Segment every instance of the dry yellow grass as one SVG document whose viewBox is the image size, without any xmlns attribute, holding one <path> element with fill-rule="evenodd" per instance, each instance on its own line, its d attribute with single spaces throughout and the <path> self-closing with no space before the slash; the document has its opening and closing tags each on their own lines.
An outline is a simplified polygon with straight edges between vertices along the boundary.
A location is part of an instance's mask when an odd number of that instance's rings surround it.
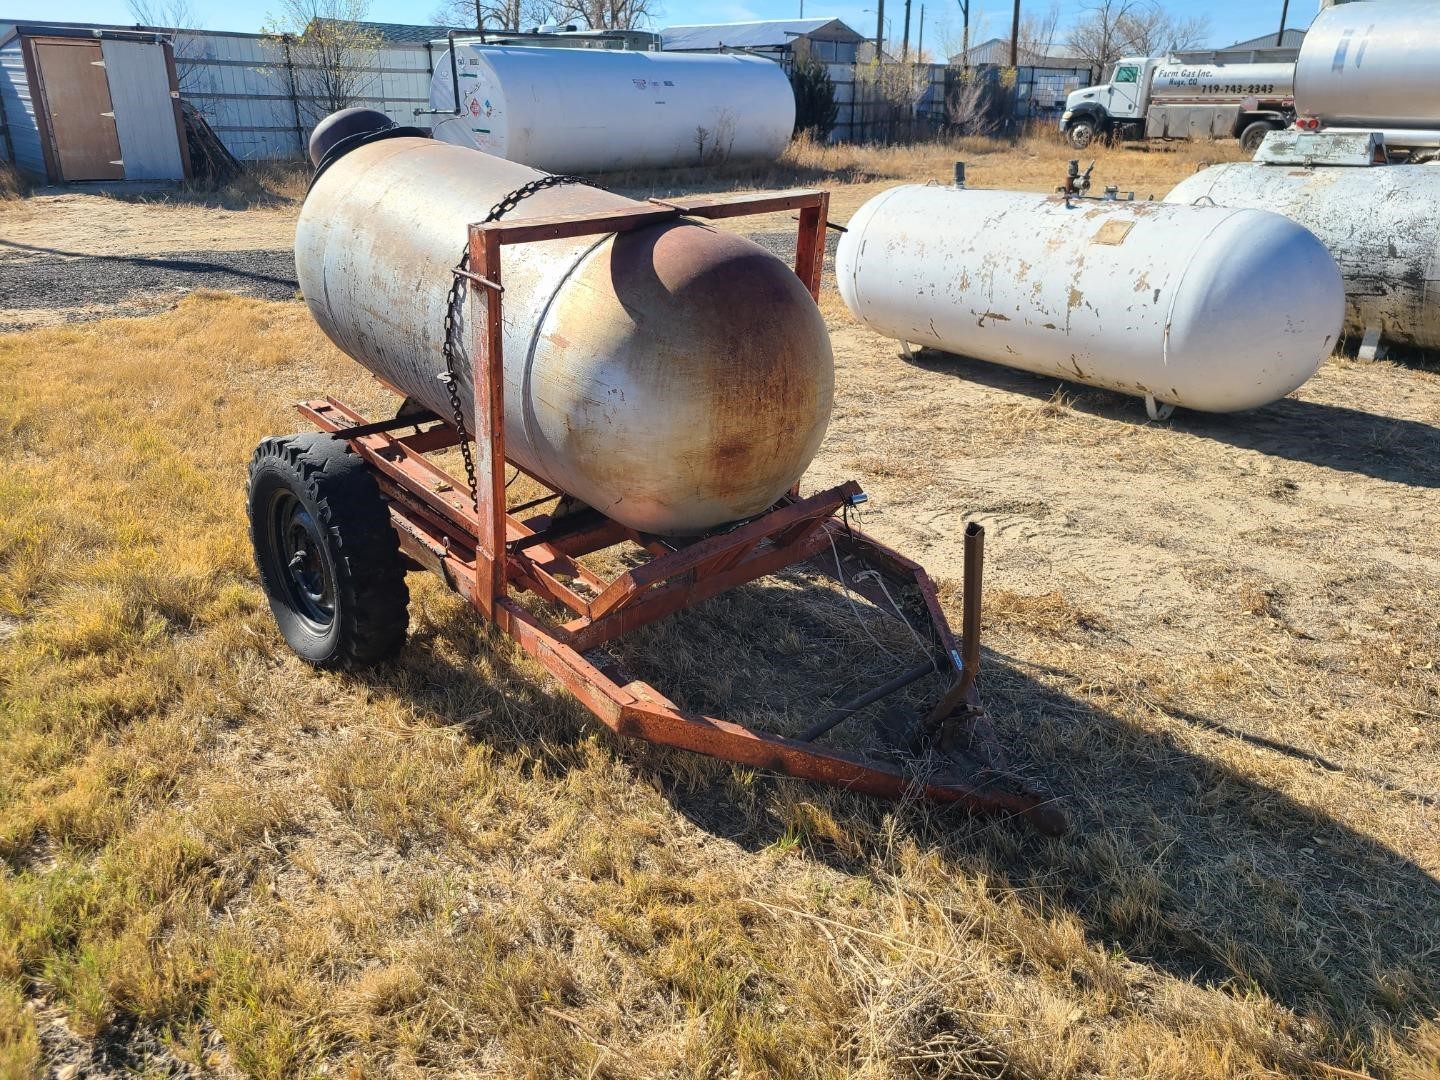
<svg viewBox="0 0 1440 1080">
<path fill-rule="evenodd" d="M 67 1058 L 159 1072 L 182 1062 L 224 1076 L 344 1075 L 1037 1077 L 1432 1076 L 1440 1059 L 1440 851 L 1435 801 L 1226 736 L 1217 726 L 1303 679 L 1351 702 L 1369 695 L 1368 724 L 1433 779 L 1440 746 L 1405 730 L 1440 710 L 1434 675 L 1435 606 L 1422 595 L 1387 595 L 1388 636 L 1367 632 L 1304 671 L 1274 651 L 1290 602 L 1267 582 L 1208 576 L 1238 649 L 1194 650 L 1169 667 L 1127 636 L 1147 631 L 1101 604 L 1030 588 L 994 546 L 985 693 L 1016 752 L 1069 799 L 1079 829 L 1060 842 L 919 805 L 892 806 L 610 737 L 436 582 L 413 576 L 412 642 L 398 662 L 363 678 L 314 674 L 285 651 L 253 577 L 242 510 L 245 461 L 261 435 L 297 428 L 287 403 L 321 391 L 376 401 L 364 374 L 325 343 L 301 306 L 197 294 L 165 315 L 0 336 L 0 746 L 0 1076 L 21 1076 Z M 981 387 L 960 439 L 938 419 L 903 450 L 940 464 L 1023 441 L 1038 455 L 1113 444 L 1117 424 L 1076 409 L 1074 399 L 1029 401 Z M 693 693 L 744 706 L 755 664 L 745 632 L 774 583 L 729 596 L 648 640 L 655 667 L 688 666 Z M 881 454 L 922 376 L 893 379 L 844 361 L 836 436 L 819 470 L 844 470 L 863 414 Z M 832 627 L 841 663 L 870 664 L 874 652 Z M 1187 435 L 1145 427 L 1135 435 L 1162 457 Z M 773 657 L 817 647 L 779 624 Z M 910 479 L 879 477 L 880 492 L 909 490 Z"/>
<path fill-rule="evenodd" d="M 735 162 L 718 168 L 650 170 L 606 174 L 598 179 L 605 186 L 636 198 L 673 196 L 695 192 L 764 190 L 799 186 L 831 189 L 832 218 L 842 222 L 873 194 L 901 182 L 951 182 L 955 160 L 967 161 L 967 182 L 976 187 L 1052 191 L 1063 182 L 1067 160 L 1080 157 L 1085 168 L 1093 159 L 1095 192 L 1110 184 L 1136 192 L 1137 199 L 1162 198 L 1175 184 L 1205 164 L 1243 159 L 1236 142 L 1129 143 L 1094 147 L 1082 155 L 1065 144 L 1056 133 L 1037 132 L 1015 141 L 990 138 L 963 138 L 894 146 L 819 144 L 807 139 L 794 140 L 777 162 Z M 771 227 L 781 228 L 790 220 L 782 215 L 771 218 Z M 751 219 L 743 227 L 757 227 Z"/>
<path fill-rule="evenodd" d="M 17 200 L 28 193 L 29 185 L 14 166 L 7 162 L 0 161 L 0 203 Z"/>
</svg>

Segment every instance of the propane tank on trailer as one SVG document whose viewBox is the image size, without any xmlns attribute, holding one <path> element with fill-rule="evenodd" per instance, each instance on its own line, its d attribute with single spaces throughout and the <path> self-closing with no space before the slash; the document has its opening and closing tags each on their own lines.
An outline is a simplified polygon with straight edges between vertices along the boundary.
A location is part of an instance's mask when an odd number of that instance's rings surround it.
<svg viewBox="0 0 1440 1080">
<path fill-rule="evenodd" d="M 1336 344 L 1344 303 L 1339 271 L 1318 239 L 1280 215 L 1256 211 L 1086 199 L 1005 191 L 910 185 L 884 191 L 861 207 L 839 243 L 835 264 L 839 290 L 851 313 L 872 329 L 891 338 L 1146 398 L 1153 416 L 1164 405 L 1225 413 L 1257 407 L 1287 395 L 1311 377 Z"/>
<path fill-rule="evenodd" d="M 1353 335 L 1426 348 L 1440 348 L 1440 167 L 1429 165 L 1394 165 L 1371 167 L 1290 168 L 1256 163 L 1231 163 L 1208 167 L 1179 183 L 1165 198 L 1166 203 L 1201 204 L 1263 209 L 1279 213 L 1310 230 L 1329 249 L 1343 276 L 1346 301 L 1344 331 Z"/>
<path fill-rule="evenodd" d="M 731 159 L 779 157 L 789 142 L 795 122 L 795 96 L 783 69 L 772 61 L 754 56 L 471 45 L 460 42 L 436 60 L 429 98 L 435 137 L 552 172 L 594 172 L 628 168 L 710 164 Z"/>
<path fill-rule="evenodd" d="M 511 459 L 555 488 L 637 530 L 665 535 L 693 534 L 765 511 L 796 483 L 817 451 L 831 412 L 834 364 L 824 321 L 806 287 L 786 264 L 746 238 L 680 219 L 627 232 L 508 246 L 503 249 L 505 450 Z M 375 136 L 316 149 L 322 164 L 300 211 L 295 244 L 298 282 L 315 321 L 341 350 L 442 417 L 451 415 L 442 348 L 449 290 L 472 223 L 484 220 L 491 206 L 545 174 L 471 149 L 404 135 L 377 113 Z M 644 204 L 588 186 L 570 185 L 540 189 L 518 203 L 505 220 L 635 208 Z M 466 427 L 475 431 L 469 332 L 462 330 L 456 374 Z"/>
</svg>

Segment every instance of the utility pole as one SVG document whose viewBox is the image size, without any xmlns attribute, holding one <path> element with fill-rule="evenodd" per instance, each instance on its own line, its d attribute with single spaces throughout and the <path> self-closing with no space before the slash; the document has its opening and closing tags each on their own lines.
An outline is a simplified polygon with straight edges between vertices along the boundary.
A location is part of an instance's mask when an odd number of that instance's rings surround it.
<svg viewBox="0 0 1440 1080">
<path fill-rule="evenodd" d="M 884 0 L 878 0 L 877 9 L 877 29 L 875 38 L 876 46 L 876 60 L 877 64 L 883 64 L 883 41 L 884 19 Z"/>
<path fill-rule="evenodd" d="M 905 0 L 905 11 L 902 38 L 902 55 L 901 59 L 902 63 L 908 62 L 908 54 L 911 11 L 911 0 Z"/>
<path fill-rule="evenodd" d="M 1279 48 L 1283 46 L 1283 36 L 1285 31 L 1288 13 L 1289 0 L 1283 0 L 1279 32 L 1278 30 L 1276 41 L 1276 47 Z"/>
<path fill-rule="evenodd" d="M 1010 44 L 1010 68 L 1018 68 L 1018 36 L 1020 25 L 1021 0 L 1014 0 L 1012 27 L 1012 34 Z"/>
<path fill-rule="evenodd" d="M 917 44 L 917 61 L 923 62 L 923 33 L 925 13 L 925 6 L 922 2 L 920 9 L 919 30 Z"/>
<path fill-rule="evenodd" d="M 962 14 L 962 68 L 968 68 L 969 31 L 970 15 L 969 0 L 958 0 Z"/>
</svg>

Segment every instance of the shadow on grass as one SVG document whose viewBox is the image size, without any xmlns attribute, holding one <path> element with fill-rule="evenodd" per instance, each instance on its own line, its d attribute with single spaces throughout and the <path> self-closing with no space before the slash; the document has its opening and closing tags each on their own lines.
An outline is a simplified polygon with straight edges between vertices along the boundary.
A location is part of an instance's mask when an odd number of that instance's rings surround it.
<svg viewBox="0 0 1440 1080">
<path fill-rule="evenodd" d="M 1440 488 L 1440 426 L 1404 419 L 1382 416 L 1347 407 L 1286 398 L 1263 407 L 1234 414 L 1215 414 L 1179 409 L 1166 424 L 1200 436 L 1269 455 L 1417 487 Z M 916 351 L 910 362 L 918 368 L 1042 400 L 1052 399 L 1058 391 L 1074 394 L 1069 403 L 1075 410 L 1111 419 L 1145 422 L 1144 404 L 1137 398 L 927 348 Z"/>
<path fill-rule="evenodd" d="M 1198 715 L 1171 716 L 1173 723 L 1139 724 L 1039 680 L 1039 675 L 1066 677 L 1062 669 L 1039 669 L 987 652 L 981 690 L 1003 743 L 1025 773 L 1044 778 L 1072 819 L 1072 832 L 1059 840 L 1044 840 L 1019 821 L 976 817 L 954 808 L 891 804 L 787 778 L 762 775 L 612 735 L 601 736 L 616 757 L 698 827 L 750 851 L 798 841 L 806 854 L 861 879 L 902 873 L 885 819 L 895 813 L 903 835 L 941 858 L 949 873 L 1025 884 L 1006 895 L 1042 919 L 1067 909 L 1079 917 L 1091 942 L 1179 978 L 1241 997 L 1256 991 L 1330 1024 L 1345 1042 L 1363 1045 L 1432 1013 L 1440 998 L 1440 881 L 1381 841 L 1185 745 L 1181 723 L 1234 737 L 1222 722 Z M 893 670 L 872 646 L 840 642 L 840 661 L 811 666 L 790 644 L 796 632 L 819 649 L 835 646 L 834 594 L 818 599 L 792 581 L 771 578 L 733 591 L 663 623 L 624 663 L 686 707 L 733 719 L 750 719 L 756 702 L 778 702 L 779 733 L 795 733 L 806 717 L 788 718 L 791 705 L 847 696 L 856 673 Z M 554 777 L 581 766 L 597 723 L 554 683 L 519 666 L 516 650 L 458 603 L 453 614 L 418 636 L 380 679 L 387 691 L 422 698 L 444 721 L 467 724 L 471 737 L 504 752 L 525 752 Z M 797 836 L 783 809 L 801 802 L 821 806 L 851 842 L 843 853 L 820 836 Z M 1393 789 L 1382 794 L 1433 814 L 1422 799 Z M 1277 743 L 1259 749 L 1303 760 L 1314 755 Z M 476 711 L 480 700 L 505 704 Z"/>
</svg>

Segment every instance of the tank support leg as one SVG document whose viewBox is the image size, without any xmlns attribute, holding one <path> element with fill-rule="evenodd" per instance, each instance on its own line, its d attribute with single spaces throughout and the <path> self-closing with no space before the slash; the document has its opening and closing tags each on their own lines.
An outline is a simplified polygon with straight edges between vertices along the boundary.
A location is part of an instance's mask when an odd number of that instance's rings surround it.
<svg viewBox="0 0 1440 1080">
<path fill-rule="evenodd" d="M 1145 404 L 1147 416 L 1153 421 L 1163 421 L 1169 419 L 1174 413 L 1176 406 L 1170 403 L 1160 403 L 1150 394 L 1145 395 Z"/>
<path fill-rule="evenodd" d="M 1381 343 L 1381 330 L 1377 327 L 1366 327 L 1358 353 L 1358 359 L 1372 361 L 1383 358 L 1385 351 Z"/>
</svg>

